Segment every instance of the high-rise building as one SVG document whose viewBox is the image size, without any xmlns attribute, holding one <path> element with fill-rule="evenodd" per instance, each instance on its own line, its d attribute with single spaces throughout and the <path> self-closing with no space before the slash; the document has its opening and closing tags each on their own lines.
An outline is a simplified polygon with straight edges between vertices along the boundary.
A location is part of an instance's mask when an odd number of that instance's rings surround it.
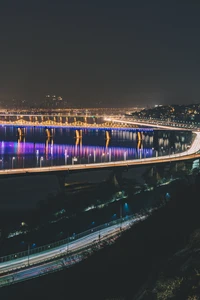
<svg viewBox="0 0 200 300">
<path fill-rule="evenodd" d="M 47 94 L 45 97 L 44 103 L 44 107 L 47 108 L 59 108 L 63 106 L 63 97 L 61 96 L 57 96 L 54 94 L 50 95 L 52 94 Z"/>
</svg>

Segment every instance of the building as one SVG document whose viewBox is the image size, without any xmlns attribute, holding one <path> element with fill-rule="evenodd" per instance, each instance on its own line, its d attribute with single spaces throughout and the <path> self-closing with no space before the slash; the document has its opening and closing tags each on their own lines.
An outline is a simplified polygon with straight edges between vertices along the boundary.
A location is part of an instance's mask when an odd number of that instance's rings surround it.
<svg viewBox="0 0 200 300">
<path fill-rule="evenodd" d="M 45 96 L 44 103 L 43 107 L 46 108 L 52 109 L 55 108 L 62 108 L 63 106 L 63 97 L 61 96 L 57 96 L 54 94 L 50 95 L 52 94 L 48 94 Z"/>
</svg>

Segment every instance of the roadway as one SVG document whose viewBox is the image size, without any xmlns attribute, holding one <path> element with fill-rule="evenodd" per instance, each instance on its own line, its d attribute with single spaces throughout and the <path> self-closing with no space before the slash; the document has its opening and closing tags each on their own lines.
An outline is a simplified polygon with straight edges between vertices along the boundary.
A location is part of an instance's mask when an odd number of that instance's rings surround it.
<svg viewBox="0 0 200 300">
<path fill-rule="evenodd" d="M 33 254 L 28 257 L 17 258 L 9 261 L 0 263 L 0 285 L 7 284 L 9 282 L 19 281 L 23 278 L 27 279 L 30 278 L 41 275 L 41 273 L 48 266 L 57 268 L 61 268 L 61 263 L 57 257 L 63 253 L 72 252 L 83 249 L 99 239 L 99 232 L 102 240 L 108 236 L 117 234 L 120 229 L 120 223 L 112 226 L 105 228 L 100 231 L 92 232 L 88 235 L 64 245 L 38 253 Z M 165 162 L 199 158 L 200 154 L 197 154 L 200 148 L 200 132 L 193 131 L 196 136 L 190 148 L 186 151 L 179 153 L 165 156 L 133 160 L 128 160 L 116 162 L 111 162 L 94 164 L 80 165 L 71 165 L 48 167 L 21 169 L 1 170 L 0 174 L 18 174 L 30 172 L 29 173 L 71 170 L 90 169 L 114 167 L 134 165 L 162 163 Z M 141 218 L 132 219 L 121 223 L 123 231 Z M 55 259 L 55 261 L 44 264 L 47 260 Z M 5 273 L 10 272 L 10 275 Z M 27 265 L 29 260 L 29 266 Z M 28 267 L 25 269 L 22 267 Z M 16 268 L 17 272 L 17 277 L 16 274 Z M 38 266 L 33 266 L 37 264 Z M 166 126 L 167 130 L 168 126 Z"/>
<path fill-rule="evenodd" d="M 58 270 L 65 266 L 68 266 L 69 262 L 66 258 L 67 253 L 70 253 L 69 256 L 73 255 L 73 252 L 83 249 L 99 241 L 99 233 L 100 235 L 100 241 L 102 241 L 117 234 L 122 230 L 126 230 L 132 225 L 140 220 L 144 220 L 147 216 L 141 216 L 137 218 L 131 218 L 127 221 L 123 221 L 122 223 L 119 223 L 92 233 L 84 237 L 83 237 L 64 245 L 38 253 L 33 254 L 28 257 L 28 256 L 12 260 L 6 262 L 0 263 L 0 286 L 3 286 L 14 281 L 20 281 L 26 279 L 32 278 L 49 272 L 53 269 Z M 79 257 L 77 253 L 77 261 L 79 261 Z M 66 259 L 61 258 L 64 254 Z"/>
<path fill-rule="evenodd" d="M 20 113 L 22 114 L 11 113 L 7 113 L 9 114 L 0 114 L 0 117 L 22 117 L 37 117 L 41 118 L 52 117 L 77 117 L 81 117 L 94 118 L 92 117 L 99 118 L 105 118 L 105 114 L 89 114 L 78 114 L 74 113 L 74 114 L 67 113 L 65 114 L 61 113 L 43 114 L 26 114 Z M 114 116 L 119 116 L 120 118 L 120 115 L 116 115 Z"/>
<path fill-rule="evenodd" d="M 111 121 L 115 123 L 125 124 L 136 125 L 145 126 L 162 129 L 171 130 L 191 131 L 193 129 L 189 128 L 180 127 L 180 125 L 181 124 L 175 124 L 178 125 L 177 128 L 174 123 L 171 123 L 171 126 L 167 125 L 163 125 L 164 122 L 154 121 L 156 122 L 151 121 L 147 122 L 143 121 L 134 120 L 130 118 L 119 118 L 121 119 L 107 118 L 107 117 L 103 119 L 106 121 Z"/>
<path fill-rule="evenodd" d="M 12 175 L 40 173 L 61 172 L 69 171 L 84 170 L 89 170 L 120 167 L 147 165 L 161 163 L 165 163 L 175 161 L 173 162 L 179 161 L 195 159 L 200 158 L 200 153 L 196 153 L 200 150 L 200 132 L 192 131 L 195 135 L 195 138 L 190 148 L 185 151 L 179 153 L 162 156 L 156 157 L 136 159 L 134 160 L 129 160 L 105 162 L 100 163 L 80 164 L 66 165 L 46 167 L 26 168 L 12 169 L 8 169 L 0 170 L 0 175 Z"/>
</svg>

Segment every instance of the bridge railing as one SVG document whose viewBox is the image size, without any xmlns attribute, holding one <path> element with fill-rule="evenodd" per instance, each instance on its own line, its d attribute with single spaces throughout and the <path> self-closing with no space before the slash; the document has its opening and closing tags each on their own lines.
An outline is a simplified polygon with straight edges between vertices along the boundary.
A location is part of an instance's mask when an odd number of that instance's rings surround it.
<svg viewBox="0 0 200 300">
<path fill-rule="evenodd" d="M 66 247 L 68 243 L 71 243 L 76 240 L 86 236 L 94 232 L 97 232 L 114 225 L 121 224 L 122 222 L 136 218 L 136 216 L 134 215 L 130 215 L 104 224 L 90 229 L 85 231 L 81 233 L 75 234 L 75 233 L 71 236 L 67 238 L 51 243 L 38 247 L 36 247 L 32 249 L 28 249 L 24 251 L 12 254 L 10 254 L 6 256 L 0 257 L 0 263 L 6 262 L 8 261 L 17 259 L 30 256 L 31 255 L 46 251 L 50 251 L 62 245 L 66 245 Z"/>
</svg>

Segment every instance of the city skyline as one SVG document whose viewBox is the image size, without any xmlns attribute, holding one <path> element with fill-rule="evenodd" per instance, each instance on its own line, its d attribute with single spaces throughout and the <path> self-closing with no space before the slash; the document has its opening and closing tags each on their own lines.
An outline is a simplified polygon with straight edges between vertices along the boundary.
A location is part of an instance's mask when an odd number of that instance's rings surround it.
<svg viewBox="0 0 200 300">
<path fill-rule="evenodd" d="M 14 98 L 39 103 L 43 100 L 46 94 L 57 94 L 73 105 L 90 106 L 124 106 L 166 104 L 183 104 L 200 102 L 199 77 L 199 55 L 200 45 L 198 37 L 200 24 L 199 17 L 199 4 L 192 4 L 188 5 L 175 3 L 173 5 L 146 1 L 142 3 L 130 3 L 123 4 L 118 1 L 108 3 L 104 2 L 99 3 L 79 2 L 75 4 L 63 2 L 59 3 L 19 2 L 12 1 L 8 3 L 2 3 L 0 12 L 1 38 L 0 61 L 1 65 L 0 76 L 0 101 L 9 102 Z"/>
</svg>

